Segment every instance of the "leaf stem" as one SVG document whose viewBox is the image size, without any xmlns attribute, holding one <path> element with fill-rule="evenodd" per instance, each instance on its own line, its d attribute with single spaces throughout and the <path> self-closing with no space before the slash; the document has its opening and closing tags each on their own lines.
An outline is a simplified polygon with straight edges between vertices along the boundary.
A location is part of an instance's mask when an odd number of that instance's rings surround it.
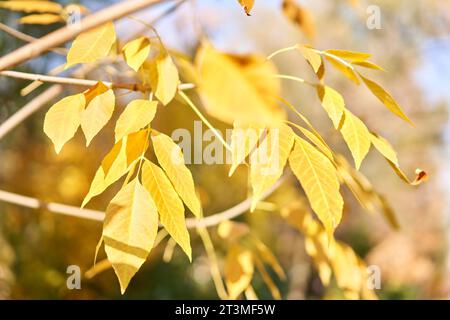
<svg viewBox="0 0 450 320">
<path fill-rule="evenodd" d="M 179 89 L 178 93 L 187 104 L 197 115 L 205 124 L 209 129 L 213 131 L 213 132 L 226 149 L 230 152 L 233 152 L 232 148 L 228 144 L 223 138 L 222 136 L 212 125 L 204 116 L 191 100 L 189 98 L 185 93 L 180 90 Z"/>
</svg>

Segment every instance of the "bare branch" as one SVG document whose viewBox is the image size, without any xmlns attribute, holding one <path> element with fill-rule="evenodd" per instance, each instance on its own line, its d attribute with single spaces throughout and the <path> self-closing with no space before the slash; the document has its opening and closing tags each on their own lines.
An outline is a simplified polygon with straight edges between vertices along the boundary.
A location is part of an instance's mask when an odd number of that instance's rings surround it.
<svg viewBox="0 0 450 320">
<path fill-rule="evenodd" d="M 63 92 L 63 86 L 59 85 L 53 85 L 31 101 L 9 118 L 5 122 L 0 125 L 0 140 L 9 132 L 32 114 L 38 110 L 49 101 L 54 99 Z"/>
<path fill-rule="evenodd" d="M 10 77 L 28 80 L 46 82 L 69 85 L 81 86 L 86 87 L 91 87 L 97 84 L 98 80 L 93 80 L 73 78 L 36 74 L 14 71 L 0 71 L 0 75 Z M 134 83 L 115 83 L 104 81 L 103 83 L 104 85 L 113 89 L 124 89 L 134 91 L 139 91 L 146 92 L 152 89 L 148 86 L 144 86 L 140 84 Z M 180 84 L 179 87 L 180 90 L 185 90 L 193 88 L 193 84 Z"/>
<path fill-rule="evenodd" d="M 0 23 L 0 30 L 1 30 L 18 39 L 27 42 L 34 42 L 39 40 L 35 38 L 24 33 L 14 29 L 2 23 Z M 54 48 L 49 50 L 61 55 L 66 55 L 68 51 L 64 48 Z"/>
<path fill-rule="evenodd" d="M 106 8 L 88 16 L 75 25 L 69 25 L 52 32 L 36 41 L 28 44 L 0 58 L 0 70 L 8 69 L 40 55 L 44 52 L 60 45 L 75 38 L 80 33 L 90 30 L 107 22 L 113 21 L 150 6 L 168 0 L 126 0 Z"/>
<path fill-rule="evenodd" d="M 104 212 L 95 210 L 85 209 L 81 209 L 78 207 L 61 204 L 57 203 L 45 202 L 38 199 L 0 190 L 0 201 L 14 204 L 25 207 L 37 209 L 44 209 L 56 214 L 65 215 L 97 221 L 103 221 L 104 217 Z M 191 229 L 199 227 L 210 227 L 218 225 L 220 222 L 232 219 L 244 213 L 249 210 L 251 206 L 252 198 L 247 198 L 246 200 L 224 211 L 204 218 L 200 220 L 193 218 L 186 219 L 186 224 L 187 228 Z M 268 197 L 281 186 L 285 179 L 284 177 L 279 180 L 265 193 L 261 199 L 262 200 Z"/>
</svg>

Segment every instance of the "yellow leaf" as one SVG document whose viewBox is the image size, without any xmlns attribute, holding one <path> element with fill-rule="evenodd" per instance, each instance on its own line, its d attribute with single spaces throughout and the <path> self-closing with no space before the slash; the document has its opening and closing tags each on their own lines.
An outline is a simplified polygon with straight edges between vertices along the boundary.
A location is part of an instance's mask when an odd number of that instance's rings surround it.
<svg viewBox="0 0 450 320">
<path fill-rule="evenodd" d="M 322 105 L 325 110 L 332 121 L 335 128 L 338 128 L 345 110 L 345 103 L 343 98 L 340 93 L 330 87 L 326 86 L 317 86 L 316 89 Z"/>
<path fill-rule="evenodd" d="M 184 212 L 184 207 L 182 203 L 166 175 L 159 167 L 147 160 L 145 161 L 142 168 L 142 179 L 144 187 L 148 190 L 155 202 L 159 213 L 161 223 L 174 240 L 176 241 L 187 255 L 190 261 L 192 260 L 192 250 L 190 244 L 190 237 L 186 226 Z"/>
<path fill-rule="evenodd" d="M 345 50 L 340 50 L 330 49 L 325 51 L 325 52 L 346 60 L 347 60 L 353 63 L 354 62 L 362 62 L 366 60 L 371 57 L 371 54 L 360 52 L 351 51 Z"/>
<path fill-rule="evenodd" d="M 19 19 L 19 23 L 24 24 L 39 24 L 44 25 L 56 23 L 60 22 L 64 22 L 64 20 L 60 15 L 50 14 L 31 14 L 33 15 L 28 15 L 23 17 Z"/>
<path fill-rule="evenodd" d="M 248 235 L 250 233 L 250 229 L 246 224 L 238 222 L 231 221 L 229 220 L 225 220 L 220 223 L 217 228 L 217 232 L 220 238 L 221 238 L 230 242 L 235 242 L 244 236 Z"/>
<path fill-rule="evenodd" d="M 68 53 L 67 58 L 66 68 L 79 63 L 91 63 L 107 56 L 116 40 L 116 36 L 114 26 L 112 22 L 108 22 L 101 26 L 89 31 L 81 33 L 74 41 Z"/>
<path fill-rule="evenodd" d="M 83 93 L 85 97 L 86 103 L 86 105 L 90 105 L 89 104 L 93 99 L 99 95 L 104 93 L 108 91 L 110 88 L 103 83 L 102 81 L 98 81 L 95 85 L 91 87 Z"/>
<path fill-rule="evenodd" d="M 259 271 L 264 282 L 266 284 L 270 291 L 272 296 L 275 300 L 281 300 L 281 295 L 277 287 L 270 276 L 263 264 L 259 258 L 255 256 L 254 259 L 255 265 L 258 270 Z"/>
<path fill-rule="evenodd" d="M 253 193 L 251 211 L 254 211 L 258 202 L 263 196 L 266 191 L 280 178 L 287 161 L 294 142 L 295 134 L 289 126 L 283 124 L 277 128 L 270 128 L 265 138 L 260 144 L 251 157 L 251 168 L 250 177 Z"/>
<path fill-rule="evenodd" d="M 326 54 L 325 57 L 335 68 L 356 84 L 358 85 L 360 84 L 360 80 L 359 80 L 356 72 L 352 66 L 351 65 L 340 58 L 339 57 Z"/>
<path fill-rule="evenodd" d="M 324 142 L 322 137 L 317 134 L 316 132 L 312 131 L 300 126 L 298 126 L 298 128 L 306 138 L 316 146 L 323 153 L 331 160 L 334 158 L 333 153 L 329 146 Z"/>
<path fill-rule="evenodd" d="M 105 244 L 105 249 L 108 259 L 111 263 L 119 280 L 122 294 L 124 293 L 131 279 L 139 269 L 146 259 L 153 246 L 157 234 L 158 226 L 158 217 L 156 205 L 147 191 L 136 178 L 117 193 L 109 205 L 106 210 L 103 228 L 103 237 Z"/>
<path fill-rule="evenodd" d="M 129 66 L 137 72 L 139 68 L 140 68 L 147 58 L 150 52 L 150 40 L 146 37 L 140 37 L 140 38 L 133 40 L 129 42 L 124 46 L 122 50 L 126 61 Z"/>
<path fill-rule="evenodd" d="M 140 156 L 144 154 L 148 146 L 147 133 L 146 129 L 125 137 L 114 145 L 110 152 L 105 156 L 93 179 L 88 193 L 83 201 L 82 206 L 83 207 L 95 196 L 99 195 L 131 169 Z"/>
<path fill-rule="evenodd" d="M 80 124 L 81 118 L 81 114 L 85 106 L 85 99 L 83 94 L 78 94 L 64 98 L 52 106 L 45 115 L 44 126 L 44 131 L 54 144 L 56 153 L 59 153 L 66 142 L 72 138 L 76 132 Z"/>
<path fill-rule="evenodd" d="M 0 8 L 3 8 L 15 11 L 32 12 L 43 12 L 60 13 L 62 10 L 62 6 L 58 3 L 47 1 L 0 1 Z"/>
<path fill-rule="evenodd" d="M 257 250 L 261 257 L 264 262 L 271 266 L 272 270 L 273 269 L 280 279 L 284 280 L 286 279 L 286 275 L 280 264 L 275 256 L 265 244 L 261 241 L 255 237 L 254 239 L 253 237 Z"/>
<path fill-rule="evenodd" d="M 310 46 L 304 45 L 299 45 L 298 48 L 301 53 L 303 56 L 311 66 L 316 74 L 318 73 L 322 65 L 322 59 L 321 55 L 312 48 Z"/>
<path fill-rule="evenodd" d="M 369 131 L 364 123 L 357 117 L 350 112 L 351 111 L 346 110 L 345 112 L 343 124 L 341 130 L 340 130 L 346 143 L 352 154 L 354 160 L 356 168 L 359 169 L 362 162 L 365 157 L 370 149 L 371 143 L 371 136 Z"/>
<path fill-rule="evenodd" d="M 353 61 L 352 63 L 355 65 L 360 66 L 366 68 L 383 71 L 386 71 L 383 68 L 374 63 L 370 61 Z"/>
<path fill-rule="evenodd" d="M 191 211 L 196 217 L 201 217 L 201 204 L 196 194 L 193 177 L 191 173 L 185 164 L 182 151 L 178 145 L 171 140 L 173 139 L 163 134 L 160 133 L 152 135 L 153 147 L 159 163 L 166 173 L 177 193 Z"/>
<path fill-rule="evenodd" d="M 370 134 L 371 141 L 372 143 L 379 152 L 387 159 L 397 166 L 399 166 L 398 160 L 396 152 L 392 146 L 387 140 L 380 136 L 374 133 Z"/>
<path fill-rule="evenodd" d="M 254 4 L 254 0 L 238 0 L 239 4 L 244 8 L 245 13 L 249 16 L 251 11 L 253 8 Z"/>
<path fill-rule="evenodd" d="M 179 76 L 178 71 L 171 57 L 166 53 L 160 53 L 159 55 L 150 61 L 145 61 L 143 69 L 144 77 L 148 78 L 144 80 L 144 83 L 150 83 L 153 93 L 163 105 L 167 105 L 174 97 L 177 91 L 179 82 Z"/>
<path fill-rule="evenodd" d="M 229 172 L 229 176 L 231 176 L 237 168 L 245 159 L 256 146 L 264 130 L 258 126 L 250 123 L 242 125 L 237 121 L 235 121 L 234 126 L 231 137 L 231 150 L 232 164 Z"/>
<path fill-rule="evenodd" d="M 240 245 L 235 242 L 230 248 L 226 258 L 224 274 L 230 300 L 231 299 L 237 299 L 240 294 L 246 290 L 249 286 L 253 276 L 254 271 L 254 267 L 253 258 L 251 251 Z"/>
<path fill-rule="evenodd" d="M 203 43 L 196 56 L 196 65 L 199 71 L 200 81 L 198 90 L 207 112 L 212 116 L 226 123 L 231 124 L 238 120 L 242 125 L 249 123 L 253 123 L 261 126 L 278 123 L 286 117 L 285 113 L 277 106 L 276 99 L 280 94 L 280 81 L 272 75 L 277 73 L 274 65 L 263 57 L 255 55 L 232 55 L 222 53 L 216 50 L 208 43 Z"/>
<path fill-rule="evenodd" d="M 81 115 L 81 127 L 85 135 L 86 139 L 86 146 L 88 146 L 92 140 L 97 134 L 107 123 L 111 117 L 114 111 L 115 103 L 115 98 L 113 90 L 109 89 L 109 90 L 93 98 Z"/>
<path fill-rule="evenodd" d="M 392 96 L 376 83 L 360 75 L 363 81 L 373 94 L 394 114 L 411 124 L 413 124 L 411 120 L 405 115 L 401 108 Z"/>
<path fill-rule="evenodd" d="M 340 186 L 336 170 L 328 158 L 303 139 L 296 137 L 295 144 L 289 159 L 290 166 L 303 188 L 307 196 L 312 208 L 317 215 L 324 226 L 330 239 L 335 229 L 341 220 L 343 207 L 343 199 L 339 191 Z"/>
<path fill-rule="evenodd" d="M 123 112 L 119 117 L 116 123 L 115 132 L 115 142 L 119 141 L 122 137 L 131 133 L 138 131 L 148 125 L 153 119 L 156 113 L 157 109 L 157 102 L 142 99 L 138 99 L 132 101 L 128 104 Z"/>
<path fill-rule="evenodd" d="M 283 0 L 282 5 L 283 12 L 286 17 L 292 22 L 297 25 L 301 27 L 302 30 L 308 38 L 313 39 L 315 35 L 315 24 L 313 18 L 311 14 L 305 7 L 300 5 L 292 0 Z"/>
</svg>

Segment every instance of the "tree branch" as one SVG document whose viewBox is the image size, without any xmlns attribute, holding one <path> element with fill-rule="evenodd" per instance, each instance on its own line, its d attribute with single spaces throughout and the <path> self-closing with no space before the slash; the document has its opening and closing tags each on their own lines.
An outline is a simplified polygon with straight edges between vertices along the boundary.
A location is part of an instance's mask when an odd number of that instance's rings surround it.
<svg viewBox="0 0 450 320">
<path fill-rule="evenodd" d="M 0 201 L 1 201 L 25 207 L 37 209 L 44 209 L 56 214 L 76 217 L 96 221 L 103 221 L 104 217 L 104 212 L 95 210 L 85 209 L 81 209 L 78 207 L 62 204 L 42 201 L 38 199 L 0 190 Z M 247 198 L 246 200 L 222 212 L 217 213 L 199 220 L 195 218 L 190 218 L 186 219 L 186 224 L 187 228 L 191 229 L 199 227 L 212 227 L 218 225 L 221 221 L 229 220 L 241 215 L 250 209 L 252 200 L 252 198 Z M 261 200 L 263 200 L 271 195 L 274 191 L 278 189 L 284 181 L 286 177 L 282 177 L 266 192 L 264 194 Z"/>
<path fill-rule="evenodd" d="M 77 24 L 65 26 L 45 36 L 34 42 L 28 44 L 0 58 L 0 70 L 8 69 L 40 55 L 47 50 L 54 48 L 71 40 L 81 33 L 90 30 L 107 22 L 113 21 L 150 6 L 168 0 L 125 0 L 121 2 L 110 6 L 86 17 Z"/>
<path fill-rule="evenodd" d="M 78 86 L 91 87 L 97 84 L 98 80 L 93 80 L 73 78 L 36 74 L 14 71 L 0 71 L 0 75 L 10 77 L 28 80 L 45 82 L 61 84 Z M 141 91 L 143 92 L 152 90 L 149 86 L 144 86 L 140 84 L 130 83 L 115 83 L 104 81 L 103 84 L 108 87 L 114 89 L 124 89 L 134 91 Z M 193 88 L 193 84 L 179 84 L 179 90 L 185 90 Z"/>
<path fill-rule="evenodd" d="M 27 42 L 34 42 L 38 40 L 38 39 L 26 34 L 12 28 L 2 23 L 0 23 L 0 30 L 1 30 L 18 39 Z M 48 49 L 56 53 L 62 55 L 66 55 L 68 51 L 64 48 L 51 48 L 53 49 Z"/>
</svg>

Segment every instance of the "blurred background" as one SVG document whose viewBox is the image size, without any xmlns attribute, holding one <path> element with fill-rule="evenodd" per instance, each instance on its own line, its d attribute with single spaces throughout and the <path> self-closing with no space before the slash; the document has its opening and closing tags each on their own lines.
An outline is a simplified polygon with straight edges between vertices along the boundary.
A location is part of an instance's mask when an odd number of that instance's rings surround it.
<svg viewBox="0 0 450 320">
<path fill-rule="evenodd" d="M 235 53 L 256 52 L 266 56 L 275 50 L 298 43 L 310 43 L 320 49 L 345 49 L 372 53 L 372 60 L 386 69 L 387 73 L 365 72 L 391 92 L 416 125 L 410 126 L 393 116 L 363 87 L 358 87 L 330 69 L 327 74 L 327 83 L 344 95 L 349 109 L 364 120 L 370 128 L 390 140 L 398 152 L 401 165 L 411 176 L 416 167 L 426 170 L 431 178 L 420 187 L 411 187 L 403 183 L 377 153 L 372 151 L 361 168 L 379 192 L 386 196 L 396 213 L 401 226 L 399 231 L 392 230 L 382 215 L 366 213 L 347 192 L 344 220 L 335 236 L 349 244 L 368 264 L 380 266 L 382 286 L 377 292 L 381 299 L 448 299 L 450 295 L 449 199 L 450 171 L 450 128 L 448 118 L 450 102 L 450 2 L 435 0 L 373 0 L 369 1 L 321 0 L 297 1 L 308 11 L 312 32 L 293 24 L 283 15 L 279 0 L 257 0 L 251 17 L 246 16 L 235 0 L 187 0 L 178 10 L 154 24 L 167 46 L 193 56 L 200 35 L 205 34 L 218 49 Z M 51 213 L 0 202 L 0 299 L 205 299 L 217 299 L 204 249 L 196 233 L 192 232 L 193 264 L 176 248 L 171 262 L 164 262 L 165 241 L 152 251 L 148 260 L 132 281 L 125 295 L 121 297 L 118 282 L 111 268 L 90 279 L 82 279 L 82 290 L 67 290 L 67 265 L 79 265 L 83 273 L 92 267 L 96 245 L 101 235 L 101 223 Z M 101 159 L 113 144 L 111 124 L 86 150 L 81 133 L 66 145 L 60 155 L 56 157 L 52 145 L 42 131 L 45 107 L 0 140 L 0 189 L 44 200 L 79 206 Z M 308 256 L 304 252 L 303 237 L 272 212 L 264 211 L 244 215 L 241 220 L 247 222 L 258 236 L 273 250 L 288 275 L 287 281 L 278 283 L 284 299 L 340 298 L 338 290 L 322 286 Z M 227 178 L 228 166 L 191 165 L 206 216 L 226 209 L 246 198 L 246 168 L 240 168 L 235 176 Z M 334 147 L 349 157 L 349 153 L 338 134 L 334 131 L 315 94 L 308 88 L 292 82 L 283 82 L 283 96 L 301 109 Z M 35 97 L 46 85 L 24 98 L 19 93 L 29 82 L 1 77 L 0 82 L 0 124 Z M 159 131 L 168 133 L 177 128 L 192 129 L 195 114 L 174 102 L 161 112 L 153 124 Z M 281 73 L 312 79 L 313 75 L 299 53 L 289 52 L 274 59 Z M 62 25 L 27 26 L 16 23 L 21 14 L 0 10 L 0 22 L 38 38 Z M 65 62 L 60 56 L 50 53 L 17 68 L 25 72 L 44 73 Z M 22 45 L 22 41 L 0 31 L 0 56 Z M 379 5 L 381 16 L 381 29 L 370 30 L 366 25 L 369 5 Z M 90 208 L 104 210 L 117 189 L 113 188 L 91 203 Z M 126 19 L 115 25 L 122 36 L 136 29 L 136 23 Z M 159 6 L 135 15 L 149 21 L 167 8 Z M 253 285 L 260 298 L 270 298 L 270 293 L 257 277 Z M 93 11 L 115 1 L 79 1 Z M 276 203 L 291 188 L 287 184 L 267 200 Z M 227 252 L 210 229 L 220 260 Z M 106 69 L 89 75 L 92 80 L 104 76 Z M 218 128 L 225 129 L 225 124 L 213 121 Z M 127 102 L 123 98 L 118 105 L 119 110 Z M 102 249 L 100 259 L 106 257 Z"/>
</svg>

